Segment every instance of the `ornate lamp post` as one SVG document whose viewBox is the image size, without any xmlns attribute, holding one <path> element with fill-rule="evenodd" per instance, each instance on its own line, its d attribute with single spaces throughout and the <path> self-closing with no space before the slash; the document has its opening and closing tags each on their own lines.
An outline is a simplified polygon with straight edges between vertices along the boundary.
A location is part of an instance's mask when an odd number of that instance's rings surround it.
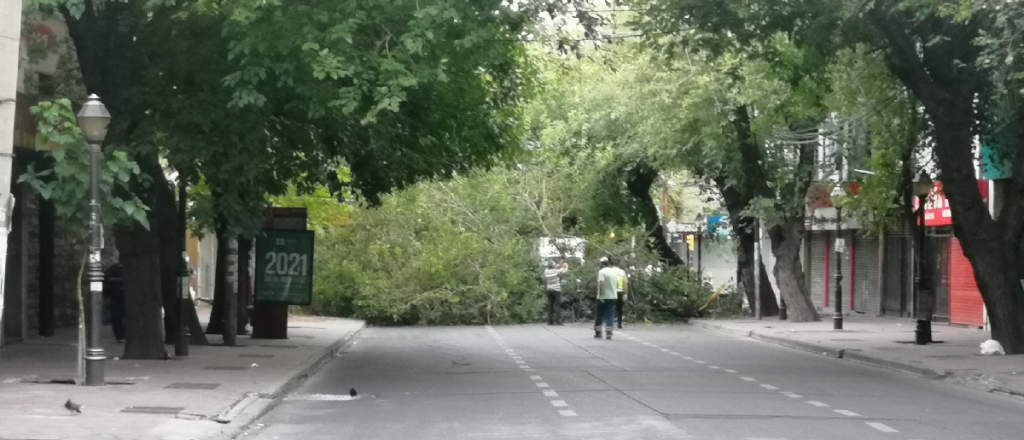
<svg viewBox="0 0 1024 440">
<path fill-rule="evenodd" d="M 102 295 L 104 276 L 101 261 L 101 251 L 103 246 L 102 227 L 100 212 L 99 170 L 102 165 L 102 156 L 101 145 L 105 138 L 111 117 L 106 108 L 97 95 L 92 94 L 77 115 L 78 124 L 88 145 L 90 164 L 90 244 L 87 274 L 90 294 L 89 303 L 88 336 L 87 347 L 84 358 L 86 362 L 86 386 L 100 386 L 105 384 L 104 366 L 106 357 L 100 342 Z"/>
<path fill-rule="evenodd" d="M 842 182 L 834 187 L 831 196 L 834 205 L 836 209 L 836 230 L 835 253 L 836 259 L 834 280 L 835 278 L 834 299 L 835 303 L 833 321 L 835 330 L 843 330 L 842 302 L 842 280 L 843 280 L 841 259 L 842 249 L 840 245 L 842 238 L 842 210 L 840 202 L 841 198 L 845 196 L 845 192 L 843 189 Z"/>
<path fill-rule="evenodd" d="M 928 196 L 934 187 L 934 183 L 926 172 L 922 170 L 913 180 L 913 192 L 918 197 L 919 205 L 917 212 L 917 226 L 915 231 L 917 236 L 916 264 L 917 269 L 915 279 L 915 283 L 917 303 L 916 314 L 917 324 L 915 332 L 915 344 L 924 345 L 931 342 L 931 321 L 934 303 L 927 273 L 925 259 L 925 236 L 926 230 L 924 213 Z"/>
</svg>

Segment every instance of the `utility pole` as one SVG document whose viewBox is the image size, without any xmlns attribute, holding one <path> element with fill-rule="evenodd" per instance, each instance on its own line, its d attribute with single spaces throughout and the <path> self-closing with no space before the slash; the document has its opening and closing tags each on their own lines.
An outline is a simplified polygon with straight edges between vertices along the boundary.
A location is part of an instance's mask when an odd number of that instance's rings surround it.
<svg viewBox="0 0 1024 440">
<path fill-rule="evenodd" d="M 14 131 L 19 59 L 20 61 L 22 0 L 1 0 L 0 5 L 0 237 L 0 289 L 0 345 L 2 345 L 4 296 L 3 288 L 6 273 L 7 237 L 11 226 L 9 220 L 14 201 L 11 191 Z"/>
</svg>

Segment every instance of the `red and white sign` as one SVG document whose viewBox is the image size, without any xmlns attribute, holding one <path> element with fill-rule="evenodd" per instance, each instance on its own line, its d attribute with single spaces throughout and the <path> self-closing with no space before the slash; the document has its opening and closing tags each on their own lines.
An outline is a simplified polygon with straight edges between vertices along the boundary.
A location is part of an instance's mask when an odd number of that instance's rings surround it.
<svg viewBox="0 0 1024 440">
<path fill-rule="evenodd" d="M 942 186 L 940 182 L 935 182 L 934 186 L 927 199 L 925 206 L 924 221 L 926 226 L 944 226 L 952 224 L 952 216 L 949 201 L 944 194 L 942 190 Z M 978 186 L 979 192 L 983 200 L 987 201 L 988 197 L 988 180 L 978 180 Z M 916 210 L 919 205 L 919 200 L 916 196 L 914 199 L 914 209 Z"/>
</svg>

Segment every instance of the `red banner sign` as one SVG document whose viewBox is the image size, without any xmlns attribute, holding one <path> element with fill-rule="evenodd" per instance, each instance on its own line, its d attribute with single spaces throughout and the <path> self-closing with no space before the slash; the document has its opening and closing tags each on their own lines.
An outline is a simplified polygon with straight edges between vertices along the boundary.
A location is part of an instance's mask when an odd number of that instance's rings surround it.
<svg viewBox="0 0 1024 440">
<path fill-rule="evenodd" d="M 926 226 L 946 226 L 952 224 L 952 217 L 949 202 L 942 190 L 942 186 L 940 182 L 936 182 L 926 201 L 925 207 L 924 220 Z M 989 185 L 987 180 L 978 180 L 978 186 L 979 192 L 983 200 L 987 202 Z M 914 209 L 918 209 L 919 203 L 918 198 L 914 197 Z"/>
</svg>

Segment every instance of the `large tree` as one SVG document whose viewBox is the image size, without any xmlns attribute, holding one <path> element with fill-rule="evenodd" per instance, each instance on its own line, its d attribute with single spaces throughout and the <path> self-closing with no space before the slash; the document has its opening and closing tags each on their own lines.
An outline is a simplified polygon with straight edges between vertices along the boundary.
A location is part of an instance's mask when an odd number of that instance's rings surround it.
<svg viewBox="0 0 1024 440">
<path fill-rule="evenodd" d="M 179 258 L 170 239 L 176 220 L 173 191 L 165 178 L 161 157 L 193 183 L 203 179 L 210 189 L 216 212 L 209 226 L 225 237 L 254 234 L 267 194 L 282 194 L 293 181 L 301 191 L 320 183 L 336 191 L 346 188 L 373 204 L 384 193 L 422 179 L 445 178 L 477 166 L 486 166 L 519 145 L 515 117 L 518 102 L 528 89 L 530 70 L 524 65 L 522 37 L 530 20 L 545 8 L 513 8 L 501 1 L 314 1 L 296 5 L 289 2 L 191 1 L 124 2 L 93 0 L 36 0 L 35 5 L 63 13 L 71 32 L 86 89 L 101 96 L 114 118 L 106 143 L 133 150 L 152 184 L 135 186 L 134 190 L 149 207 L 150 230 L 120 226 L 115 233 L 124 258 L 128 294 L 140 298 L 139 309 L 128 312 L 130 330 L 126 357 L 161 358 L 164 354 L 158 327 L 160 294 L 171 295 Z M 350 179 L 339 179 L 338 168 L 348 168 Z"/>
<path fill-rule="evenodd" d="M 1024 156 L 1018 153 L 1024 135 L 1021 131 L 1021 76 L 1012 74 L 1021 71 L 1022 40 L 1020 10 L 1014 2 L 984 1 L 909 0 L 886 2 L 855 2 L 802 0 L 782 3 L 765 1 L 646 0 L 636 2 L 653 11 L 663 10 L 658 23 L 675 29 L 694 28 L 744 47 L 764 43 L 785 34 L 806 52 L 824 60 L 836 55 L 839 49 L 861 43 L 883 52 L 888 69 L 920 103 L 934 131 L 934 149 L 945 194 L 950 202 L 954 231 L 974 269 L 975 277 L 990 316 L 993 338 L 1001 342 L 1008 352 L 1024 354 L 1024 290 L 1021 285 L 1021 257 L 1018 249 L 1024 229 Z M 994 218 L 978 191 L 978 183 L 973 159 L 975 141 L 980 133 L 982 139 L 999 138 L 1003 162 L 1014 170 L 1000 214 Z M 1001 104 L 1006 111 L 993 111 Z M 1001 125 L 991 121 L 1003 118 Z"/>
</svg>

